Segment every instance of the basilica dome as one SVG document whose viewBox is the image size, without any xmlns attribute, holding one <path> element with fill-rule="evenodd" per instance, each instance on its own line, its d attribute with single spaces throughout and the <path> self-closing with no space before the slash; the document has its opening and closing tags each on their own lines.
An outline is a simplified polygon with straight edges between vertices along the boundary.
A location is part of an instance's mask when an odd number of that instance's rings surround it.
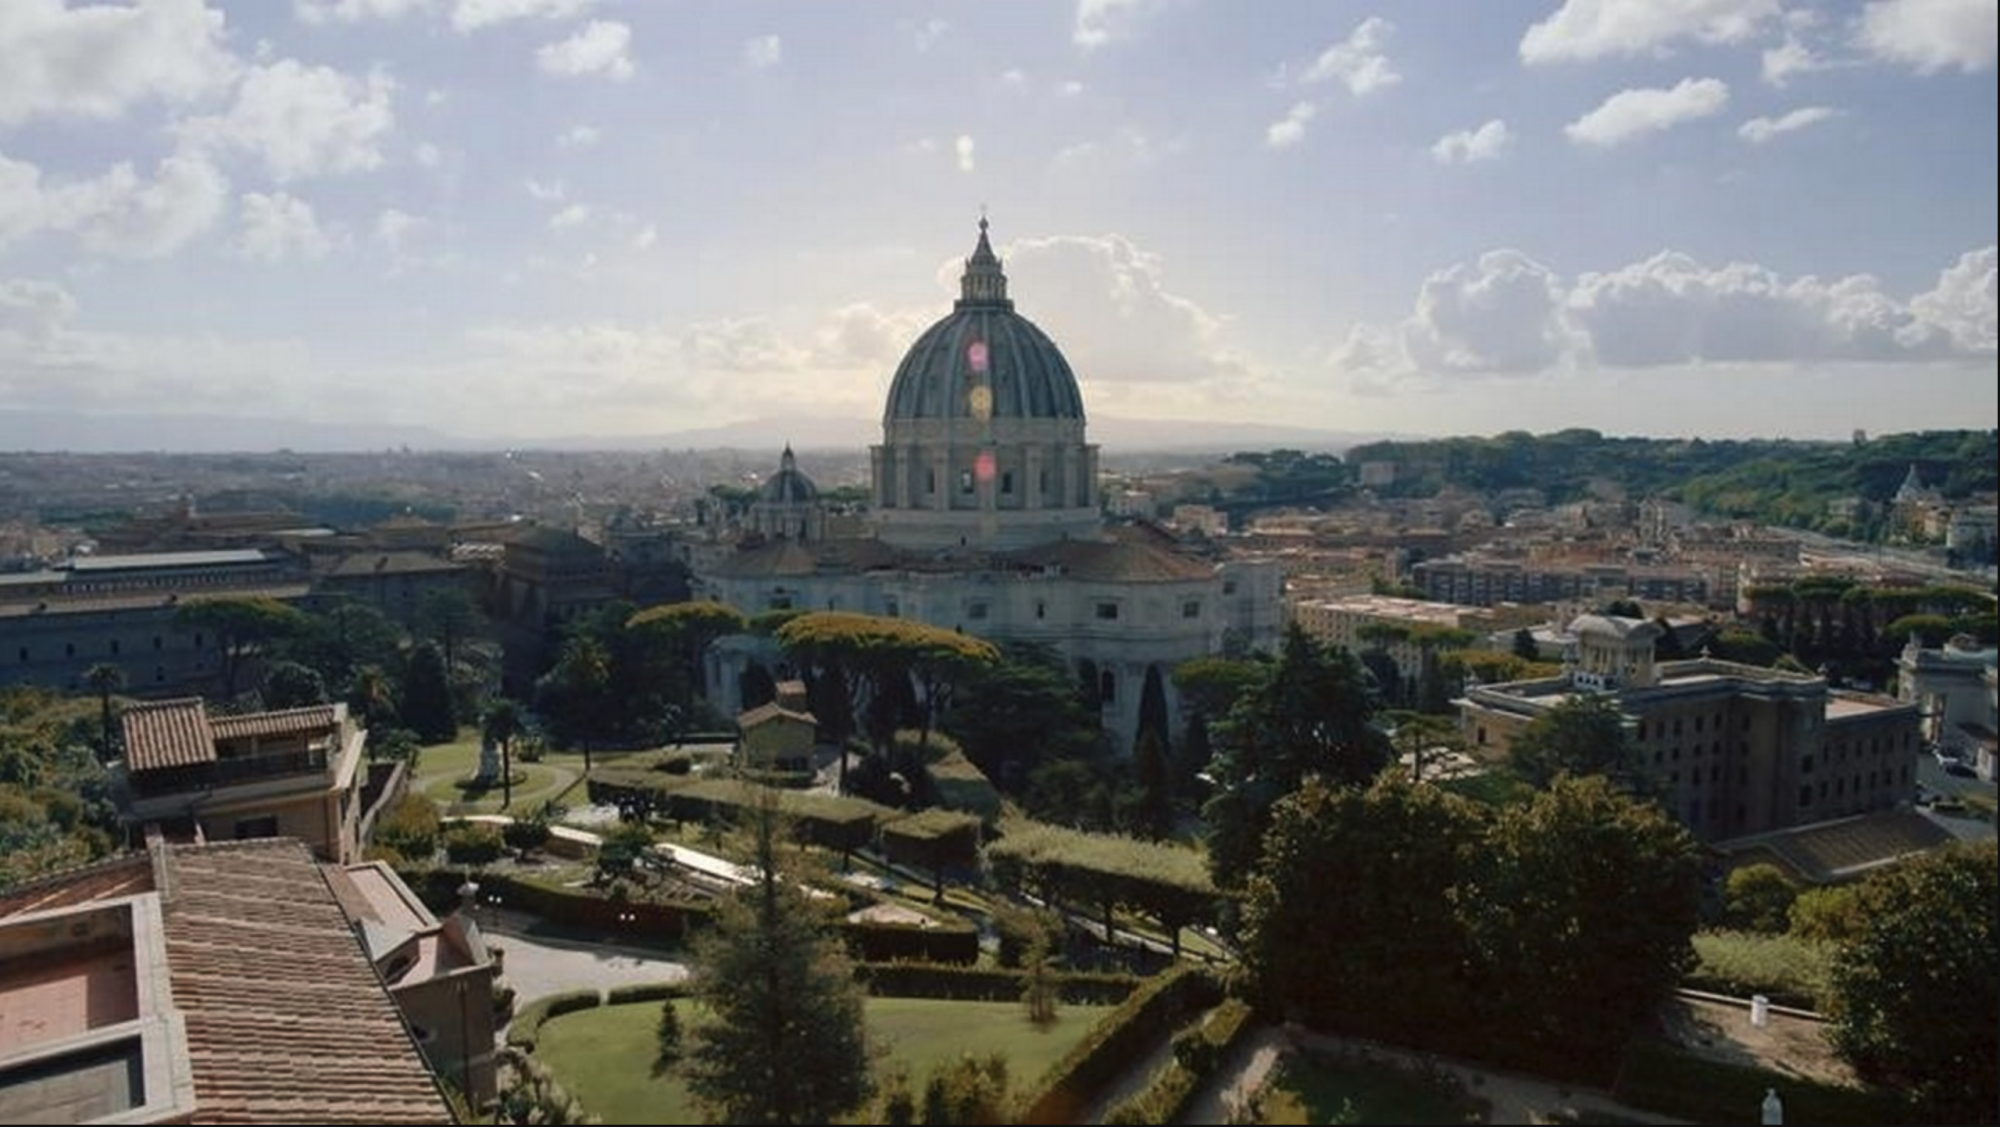
<svg viewBox="0 0 2000 1127">
<path fill-rule="evenodd" d="M 1081 395 L 1074 373 L 1058 347 L 1038 326 L 1015 311 L 1006 293 L 1006 278 L 988 240 L 986 220 L 981 219 L 977 247 L 965 264 L 961 295 L 952 312 L 920 335 L 899 365 L 886 399 L 885 421 L 928 419 L 1084 419 Z"/>
<path fill-rule="evenodd" d="M 818 498 L 818 490 L 809 477 L 797 468 L 795 456 L 788 443 L 782 452 L 780 470 L 763 483 L 760 498 L 763 502 L 781 504 L 801 504 L 815 502 Z"/>
</svg>

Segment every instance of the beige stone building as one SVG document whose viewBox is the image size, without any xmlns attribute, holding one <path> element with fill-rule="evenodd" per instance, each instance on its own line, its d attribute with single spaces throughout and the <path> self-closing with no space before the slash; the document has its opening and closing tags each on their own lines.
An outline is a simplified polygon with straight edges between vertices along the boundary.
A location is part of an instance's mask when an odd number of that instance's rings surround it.
<svg viewBox="0 0 2000 1127">
<path fill-rule="evenodd" d="M 352 720 L 344 703 L 238 715 L 210 715 L 198 697 L 133 704 L 122 713 L 125 758 L 112 766 L 113 793 L 122 819 L 136 840 L 149 826 L 176 840 L 222 841 L 283 836 L 300 840 L 324 860 L 343 863 L 358 859 L 366 732 Z"/>
<path fill-rule="evenodd" d="M 1917 706 L 1879 695 L 1835 691 L 1819 676 L 1710 659 L 1656 663 L 1652 655 L 1657 628 L 1647 621 L 1586 614 L 1570 624 L 1576 642 L 1559 677 L 1469 688 L 1460 703 L 1461 736 L 1474 755 L 1492 761 L 1504 760 L 1513 741 L 1534 719 L 1580 692 L 1614 695 L 1641 768 L 1649 772 L 1672 812 L 1704 841 L 1716 841 L 1893 808 L 1913 795 L 1920 744 Z"/>
</svg>

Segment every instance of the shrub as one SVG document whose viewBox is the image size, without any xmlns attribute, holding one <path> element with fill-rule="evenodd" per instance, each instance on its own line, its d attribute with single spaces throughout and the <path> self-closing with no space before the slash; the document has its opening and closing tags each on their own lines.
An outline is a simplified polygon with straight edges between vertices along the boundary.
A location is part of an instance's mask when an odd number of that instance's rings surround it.
<svg viewBox="0 0 2000 1127">
<path fill-rule="evenodd" d="M 1692 940 L 1698 961 L 1686 982 L 1692 987 L 1737 996 L 1761 993 L 1780 1003 L 1815 1009 L 1826 990 L 1829 957 L 1827 945 L 1786 935 L 1769 935 L 1745 932 L 1709 931 L 1697 933 Z"/>
<path fill-rule="evenodd" d="M 501 836 L 508 847 L 523 853 L 528 853 L 541 849 L 552 835 L 552 829 L 544 811 L 527 818 L 514 820 L 503 827 Z"/>
<path fill-rule="evenodd" d="M 441 826 L 437 805 L 421 795 L 412 793 L 404 796 L 376 823 L 375 841 L 383 850 L 414 861 L 427 861 L 435 855 L 439 844 Z"/>
<path fill-rule="evenodd" d="M 1190 1012 L 1219 1000 L 1220 986 L 1212 976 L 1197 968 L 1180 965 L 1145 982 L 1091 1031 L 1045 1074 L 1021 1121 L 1029 1123 L 1072 1123 L 1080 1110 L 1115 1077 L 1136 1065 L 1161 1030 L 1177 1026 Z"/>
<path fill-rule="evenodd" d="M 499 829 L 490 824 L 475 822 L 458 822 L 443 831 L 444 846 L 448 860 L 455 865 L 484 866 L 500 858 L 504 851 L 504 841 Z"/>
<path fill-rule="evenodd" d="M 680 983 L 648 983 L 615 987 L 609 990 L 606 997 L 606 1005 L 661 1001 L 683 996 L 685 992 Z"/>
<path fill-rule="evenodd" d="M 603 1002 L 602 994 L 595 990 L 575 990 L 550 996 L 547 1000 L 546 1020 L 587 1009 L 598 1008 Z"/>
</svg>

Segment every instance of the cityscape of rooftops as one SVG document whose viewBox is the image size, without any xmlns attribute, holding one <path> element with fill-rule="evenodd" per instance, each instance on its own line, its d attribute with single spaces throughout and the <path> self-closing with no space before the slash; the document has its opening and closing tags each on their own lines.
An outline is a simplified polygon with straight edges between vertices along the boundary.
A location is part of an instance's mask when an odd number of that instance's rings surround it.
<svg viewBox="0 0 2000 1127">
<path fill-rule="evenodd" d="M 2000 1122 L 2000 611 L 2000 99 L 1996 0 L 1488 0 L 1475 4 L 1162 0 L 708 4 L 618 0 L 5 0 L 0 3 L 0 1121 L 96 1123 L 1059 1123 Z"/>
</svg>

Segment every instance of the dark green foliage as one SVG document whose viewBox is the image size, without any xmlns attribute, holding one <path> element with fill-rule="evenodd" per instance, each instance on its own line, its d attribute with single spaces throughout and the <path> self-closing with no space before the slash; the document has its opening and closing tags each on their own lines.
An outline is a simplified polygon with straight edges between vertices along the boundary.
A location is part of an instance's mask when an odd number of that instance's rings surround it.
<svg viewBox="0 0 2000 1127">
<path fill-rule="evenodd" d="M 296 662 L 282 661 L 274 663 L 267 669 L 262 695 L 265 708 L 276 710 L 303 707 L 325 703 L 329 696 L 325 681 L 316 670 Z"/>
<path fill-rule="evenodd" d="M 675 999 L 669 996 L 662 1002 L 660 1015 L 655 1025 L 655 1052 L 652 1068 L 655 1075 L 665 1073 L 679 1063 L 682 1053 L 682 1028 Z"/>
<path fill-rule="evenodd" d="M 1175 814 L 1171 770 L 1163 737 L 1153 729 L 1141 730 L 1134 751 L 1133 768 L 1138 794 L 1131 821 L 1133 831 L 1137 836 L 1149 840 L 1164 839 L 1172 833 Z"/>
<path fill-rule="evenodd" d="M 1469 957 L 1467 929 L 1450 890 L 1466 882 L 1471 856 L 1485 828 L 1483 812 L 1463 798 L 1409 782 L 1392 772 L 1364 791 L 1312 779 L 1276 805 L 1262 863 L 1247 885 L 1241 959 L 1252 999 L 1269 1014 L 1292 1016 L 1402 1043 L 1419 1043 L 1429 1030 L 1449 1027 L 1462 1011 L 1469 983 L 1462 976 Z"/>
<path fill-rule="evenodd" d="M 1088 713 L 1077 700 L 1070 676 L 1050 651 L 1018 646 L 1007 649 L 999 662 L 974 671 L 963 683 L 942 725 L 986 776 L 1007 793 L 1019 795 L 1027 791 L 1028 781 L 1040 765 L 1106 759 L 1097 717 Z"/>
<path fill-rule="evenodd" d="M 1863 893 L 1867 920 L 1859 934 L 1838 946 L 1830 982 L 1835 1001 L 1834 1044 L 1864 1077 L 1909 1092 L 1930 1122 L 1993 1123 L 2000 1114 L 2000 1022 L 2000 937 L 1996 937 L 1995 903 L 2000 901 L 2000 848 L 1990 839 L 1980 843 L 1955 845 L 1870 877 Z"/>
<path fill-rule="evenodd" d="M 690 1091 L 713 1120 L 742 1124 L 826 1123 L 863 1107 L 872 1094 L 871 1055 L 862 1013 L 863 992 L 820 904 L 799 887 L 779 849 L 780 816 L 773 800 L 752 812 L 757 882 L 718 902 L 711 927 L 699 937 L 689 993 L 700 1005 L 701 1017 L 688 1029 L 680 1071 Z"/>
<path fill-rule="evenodd" d="M 919 1122 L 927 1125 L 996 1124 L 1009 1122 L 1008 1071 L 1005 1054 L 995 1053 L 981 1059 L 964 1056 L 951 1063 L 934 1066 L 925 1083 L 920 1105 Z"/>
<path fill-rule="evenodd" d="M 423 863 L 430 860 L 440 844 L 441 824 L 436 804 L 421 795 L 408 793 L 377 821 L 374 840 L 410 862 Z"/>
<path fill-rule="evenodd" d="M 1700 859 L 1692 836 L 1655 805 L 1621 795 L 1603 777 L 1562 777 L 1526 804 L 1498 808 L 1478 851 L 1478 864 L 1458 893 L 1481 983 L 1468 994 L 1488 1036 L 1520 1049 L 1528 1058 L 1570 1062 L 1579 1067 L 1604 1066 L 1630 1032 L 1650 1018 L 1681 981 L 1693 958 L 1690 940 L 1699 922 Z"/>
<path fill-rule="evenodd" d="M 654 837 L 652 830 L 643 820 L 621 821 L 601 834 L 597 862 L 597 880 L 606 882 L 631 873 L 642 853 L 651 847 Z"/>
<path fill-rule="evenodd" d="M 948 966 L 907 962 L 864 963 L 857 967 L 857 980 L 871 996 L 916 997 L 978 1001 L 1019 1001 L 1024 987 L 1024 972 L 968 966 Z M 1066 972 L 1059 975 L 1060 1000 L 1068 1003 L 1114 1005 L 1125 1000 L 1142 981 L 1127 974 Z"/>
<path fill-rule="evenodd" d="M 472 822 L 459 822 L 451 825 L 444 830 L 442 837 L 447 858 L 452 864 L 478 867 L 487 865 L 498 859 L 504 851 L 504 839 L 499 829 L 491 824 Z"/>
<path fill-rule="evenodd" d="M 419 643 L 411 652 L 405 670 L 401 691 L 401 716 L 404 722 L 425 744 L 446 743 L 457 736 L 457 716 L 442 653 L 433 643 Z"/>
<path fill-rule="evenodd" d="M 209 636 L 221 656 L 219 690 L 224 699 L 235 698 L 244 659 L 269 645 L 304 634 L 309 627 L 307 615 L 292 606 L 269 597 L 242 597 L 191 598 L 180 603 L 174 614 L 176 629 Z"/>
<path fill-rule="evenodd" d="M 1603 776 L 1631 789 L 1643 789 L 1617 701 L 1612 694 L 1580 694 L 1571 696 L 1531 721 L 1509 746 L 1510 762 L 1517 776 L 1534 786 L 1545 787 L 1561 774 Z"/>
<path fill-rule="evenodd" d="M 1219 793 L 1204 807 L 1211 872 L 1219 886 L 1239 885 L 1256 863 L 1272 804 L 1314 774 L 1337 784 L 1366 784 L 1389 762 L 1389 740 L 1371 723 L 1376 706 L 1365 671 L 1348 651 L 1327 649 L 1294 624 L 1288 629 L 1279 659 L 1237 699 L 1216 735 L 1220 750 L 1214 768 Z"/>
<path fill-rule="evenodd" d="M 1782 934 L 1789 929 L 1791 909 L 1798 895 L 1798 890 L 1779 868 L 1766 862 L 1741 867 L 1730 871 L 1725 888 L 1725 922 L 1731 926 L 1766 934 Z"/>
<path fill-rule="evenodd" d="M 1206 972 L 1183 963 L 1145 981 L 1058 1061 L 1022 1099 L 1021 1123 L 1074 1123 L 1079 1112 L 1114 1079 L 1136 1066 L 1163 1030 L 1177 1027 L 1191 1015 L 1220 1001 L 1220 984 Z"/>
<path fill-rule="evenodd" d="M 1526 627 L 1522 627 L 1514 633 L 1511 646 L 1511 653 L 1525 661 L 1533 662 L 1540 660 L 1539 648 L 1531 631 Z"/>
<path fill-rule="evenodd" d="M 529 816 L 515 819 L 502 828 L 503 839 L 509 848 L 525 853 L 533 852 L 542 848 L 549 840 L 553 832 L 545 808 Z"/>
</svg>

